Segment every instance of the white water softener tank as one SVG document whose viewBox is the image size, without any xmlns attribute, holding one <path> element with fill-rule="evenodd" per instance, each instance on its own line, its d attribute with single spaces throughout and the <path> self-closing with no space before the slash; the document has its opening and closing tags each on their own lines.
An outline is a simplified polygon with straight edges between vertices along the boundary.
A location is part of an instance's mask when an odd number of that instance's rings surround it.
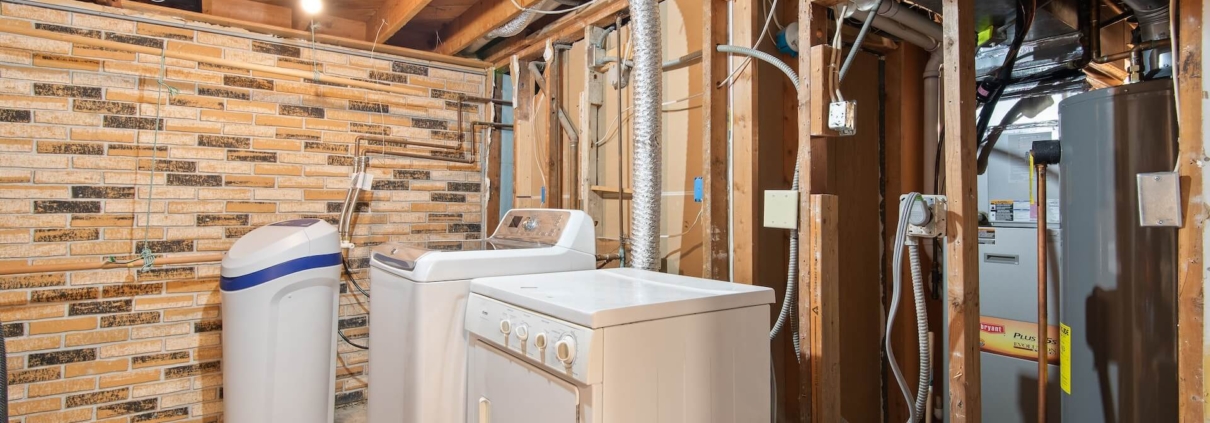
<svg viewBox="0 0 1210 423">
<path fill-rule="evenodd" d="M 228 423 L 333 423 L 336 349 L 336 332 L 341 256 L 337 229 L 320 219 L 299 219 L 275 223 L 251 231 L 235 243 L 222 262 L 220 283 L 222 299 L 224 378 L 224 415 Z"/>
</svg>

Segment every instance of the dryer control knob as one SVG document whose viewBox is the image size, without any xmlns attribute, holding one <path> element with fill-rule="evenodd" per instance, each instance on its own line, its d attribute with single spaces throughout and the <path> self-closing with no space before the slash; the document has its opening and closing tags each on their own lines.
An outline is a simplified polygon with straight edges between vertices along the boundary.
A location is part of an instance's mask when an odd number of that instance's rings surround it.
<svg viewBox="0 0 1210 423">
<path fill-rule="evenodd" d="M 569 336 L 565 336 L 556 343 L 556 358 L 558 359 L 566 365 L 570 365 L 575 360 L 576 352 L 576 344 L 574 339 Z"/>
<path fill-rule="evenodd" d="M 510 321 L 506 319 L 500 321 L 499 326 L 500 331 L 504 334 L 509 334 L 512 330 Z"/>
<path fill-rule="evenodd" d="M 517 338 L 523 343 L 528 340 L 529 335 L 527 326 L 522 325 L 515 328 L 514 332 L 515 332 Z"/>
<path fill-rule="evenodd" d="M 547 346 L 547 336 L 545 332 L 540 332 L 535 335 L 534 343 L 537 348 L 541 349 L 545 349 Z"/>
</svg>

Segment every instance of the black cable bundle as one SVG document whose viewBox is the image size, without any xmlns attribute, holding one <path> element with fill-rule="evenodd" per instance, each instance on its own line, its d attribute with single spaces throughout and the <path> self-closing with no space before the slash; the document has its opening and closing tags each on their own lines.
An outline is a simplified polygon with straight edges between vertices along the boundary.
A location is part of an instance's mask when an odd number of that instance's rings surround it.
<svg viewBox="0 0 1210 423">
<path fill-rule="evenodd" d="M 370 295 L 357 282 L 348 265 L 347 261 L 342 260 L 343 272 L 347 278 L 349 283 L 359 292 L 367 298 L 368 301 Z M 363 350 L 369 350 L 368 346 L 355 343 L 343 333 L 343 330 L 338 327 L 337 332 L 340 338 L 353 347 Z"/>
<path fill-rule="evenodd" d="M 1021 47 L 1027 34 L 1032 26 L 1033 20 L 1036 14 L 1036 0 L 1017 0 L 1017 17 L 1014 23 L 1014 37 L 1002 66 L 994 72 L 991 78 L 980 83 L 977 92 L 978 100 L 983 104 L 976 127 L 977 143 L 982 144 L 993 113 L 996 105 L 1003 94 L 1005 87 L 1012 82 L 1012 73 Z"/>
</svg>

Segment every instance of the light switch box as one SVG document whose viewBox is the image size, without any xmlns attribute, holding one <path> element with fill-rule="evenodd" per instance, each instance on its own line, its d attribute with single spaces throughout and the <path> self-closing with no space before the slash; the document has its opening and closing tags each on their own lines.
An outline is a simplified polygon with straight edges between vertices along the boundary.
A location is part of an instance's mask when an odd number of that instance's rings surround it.
<svg viewBox="0 0 1210 423">
<path fill-rule="evenodd" d="M 764 227 L 769 228 L 792 229 L 797 229 L 798 225 L 798 217 L 799 195 L 798 191 L 786 190 L 766 190 L 764 201 Z"/>
<path fill-rule="evenodd" d="M 1181 195 L 1180 178 L 1178 173 L 1174 172 L 1137 173 L 1137 184 L 1139 215 L 1139 225 L 1145 227 L 1181 227 L 1183 220 L 1183 215 L 1180 205 Z"/>
</svg>

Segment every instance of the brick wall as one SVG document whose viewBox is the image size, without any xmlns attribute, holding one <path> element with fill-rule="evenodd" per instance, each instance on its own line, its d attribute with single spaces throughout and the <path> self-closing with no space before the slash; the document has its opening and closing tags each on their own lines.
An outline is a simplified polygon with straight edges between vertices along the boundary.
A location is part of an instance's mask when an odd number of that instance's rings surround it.
<svg viewBox="0 0 1210 423">
<path fill-rule="evenodd" d="M 0 33 L 0 256 L 4 263 L 96 262 L 109 255 L 124 258 L 142 248 L 145 235 L 152 251 L 176 255 L 227 250 L 241 235 L 258 226 L 291 218 L 320 217 L 335 223 L 352 165 L 351 147 L 359 132 L 456 143 L 455 93 L 483 96 L 486 78 L 481 70 L 457 71 L 396 57 L 371 58 L 312 49 L 303 42 L 215 34 L 202 23 L 196 31 L 99 16 L 2 3 L 0 25 L 14 25 L 268 65 L 311 70 L 313 58 L 323 73 L 412 88 L 417 95 L 405 96 L 329 85 L 168 58 L 165 84 L 175 89 L 157 106 L 161 57 Z M 108 422 L 219 421 L 222 408 L 221 303 L 218 264 L 159 267 L 148 271 L 112 270 L 0 276 L 0 314 L 9 352 L 10 422 L 38 423 L 98 420 Z M 481 236 L 481 173 L 477 167 L 420 159 L 374 157 L 375 190 L 362 196 L 355 225 L 353 264 L 364 279 L 369 246 L 388 241 L 467 239 Z M 343 405 L 365 399 L 367 354 L 341 342 L 336 399 Z M 340 325 L 354 339 L 365 343 L 368 302 L 349 291 L 341 296 Z M 470 108 L 467 120 L 482 119 L 478 107 Z"/>
</svg>

